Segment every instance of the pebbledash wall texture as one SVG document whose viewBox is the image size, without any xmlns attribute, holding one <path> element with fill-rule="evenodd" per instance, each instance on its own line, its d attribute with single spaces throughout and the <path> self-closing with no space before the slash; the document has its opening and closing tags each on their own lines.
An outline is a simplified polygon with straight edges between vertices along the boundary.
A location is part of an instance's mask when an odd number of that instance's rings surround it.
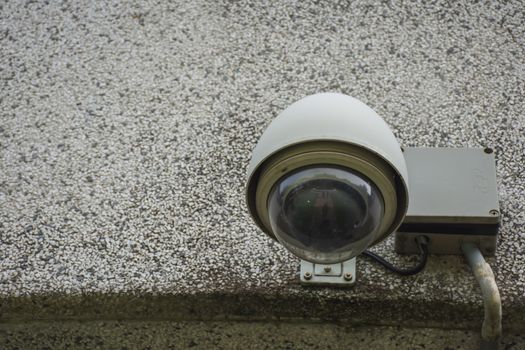
<svg viewBox="0 0 525 350">
<path fill-rule="evenodd" d="M 158 316 L 174 319 L 308 317 L 387 324 L 430 324 L 478 329 L 482 310 L 478 287 L 461 256 L 431 257 L 426 271 L 416 276 L 402 279 L 363 259 L 358 262 L 358 284 L 352 290 L 304 289 L 298 285 L 298 259 L 260 232 L 250 219 L 244 201 L 245 175 L 250 153 L 265 127 L 283 108 L 304 96 L 323 91 L 341 92 L 359 98 L 386 119 L 402 146 L 476 147 L 490 146 L 495 150 L 502 219 L 497 256 L 489 261 L 495 271 L 503 302 L 504 329 L 524 329 L 525 296 L 525 124 L 525 25 L 525 10 L 520 2 L 468 4 L 438 1 L 431 4 L 383 2 L 264 2 L 194 1 L 169 4 L 163 1 L 70 3 L 12 2 L 0 5 L 0 289 L 0 321 L 23 319 L 144 318 Z M 373 249 L 398 264 L 413 262 L 414 258 L 395 255 L 392 237 Z"/>
</svg>

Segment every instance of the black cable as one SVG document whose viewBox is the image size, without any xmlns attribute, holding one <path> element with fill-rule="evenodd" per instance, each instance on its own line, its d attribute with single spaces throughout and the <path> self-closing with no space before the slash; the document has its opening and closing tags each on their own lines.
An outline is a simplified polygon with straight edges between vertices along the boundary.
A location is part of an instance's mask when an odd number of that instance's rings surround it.
<svg viewBox="0 0 525 350">
<path fill-rule="evenodd" d="M 395 273 L 406 276 L 411 275 L 417 274 L 423 270 L 426 264 L 428 256 L 428 239 L 423 236 L 419 236 L 415 239 L 421 254 L 418 264 L 413 267 L 407 268 L 399 268 L 393 265 L 382 257 L 368 250 L 364 251 L 362 255 L 366 256 L 379 263 L 389 270 Z"/>
</svg>

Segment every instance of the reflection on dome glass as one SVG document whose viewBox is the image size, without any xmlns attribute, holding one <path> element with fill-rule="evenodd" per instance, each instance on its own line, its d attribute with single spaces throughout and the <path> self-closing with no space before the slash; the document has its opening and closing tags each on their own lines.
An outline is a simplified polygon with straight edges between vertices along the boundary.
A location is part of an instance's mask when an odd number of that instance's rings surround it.
<svg viewBox="0 0 525 350">
<path fill-rule="evenodd" d="M 383 199 L 377 187 L 363 175 L 344 168 L 328 166 L 303 168 L 285 176 L 277 182 L 270 193 L 268 206 L 271 226 L 277 238 L 294 253 L 303 259 L 315 262 L 331 262 L 346 260 L 358 254 L 368 246 L 374 238 L 383 215 Z"/>
</svg>

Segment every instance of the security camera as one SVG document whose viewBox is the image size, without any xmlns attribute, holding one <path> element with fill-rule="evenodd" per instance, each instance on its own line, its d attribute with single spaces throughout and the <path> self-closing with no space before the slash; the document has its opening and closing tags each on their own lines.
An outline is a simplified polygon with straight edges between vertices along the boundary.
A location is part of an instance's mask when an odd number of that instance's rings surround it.
<svg viewBox="0 0 525 350">
<path fill-rule="evenodd" d="M 353 97 L 337 93 L 322 93 L 306 97 L 292 104 L 276 117 L 264 132 L 254 150 L 249 164 L 246 196 L 249 212 L 260 229 L 270 237 L 277 240 L 292 253 L 301 259 L 302 281 L 355 283 L 355 257 L 398 230 L 395 249 L 404 253 L 417 252 L 418 237 L 436 234 L 456 233 L 456 243 L 439 236 L 427 243 L 442 252 L 459 251 L 459 242 L 467 235 L 467 239 L 479 241 L 479 237 L 466 231 L 474 227 L 490 230 L 490 225 L 498 225 L 498 208 L 493 155 L 486 150 L 459 152 L 448 149 L 402 149 L 389 127 L 379 115 L 366 105 Z M 495 233 L 481 238 L 488 250 L 495 247 Z M 471 211 L 461 208 L 468 201 L 473 201 Z M 477 180 L 478 188 L 469 190 L 463 187 L 472 188 L 471 179 Z M 409 207 L 409 199 L 418 205 Z M 459 215 L 452 212 L 457 206 Z"/>
<path fill-rule="evenodd" d="M 274 119 L 261 137 L 253 152 L 248 172 L 247 201 L 250 212 L 261 230 L 281 243 L 294 254 L 305 260 L 317 263 L 334 263 L 351 259 L 392 233 L 400 225 L 408 207 L 407 167 L 399 144 L 386 123 L 370 108 L 355 98 L 338 93 L 323 93 L 307 97 L 293 104 Z"/>
<path fill-rule="evenodd" d="M 264 132 L 254 150 L 249 164 L 246 195 L 249 212 L 260 229 L 301 259 L 301 283 L 305 285 L 352 286 L 356 280 L 356 257 L 361 254 L 371 257 L 392 271 L 405 275 L 419 273 L 425 265 L 428 253 L 441 254 L 464 254 L 472 268 L 482 290 L 485 306 L 485 318 L 482 331 L 482 344 L 497 345 L 501 332 L 501 302 L 492 271 L 481 254 L 494 255 L 500 218 L 493 149 L 445 148 L 401 148 L 387 124 L 370 108 L 355 98 L 335 93 L 321 93 L 304 98 L 294 103 L 277 116 Z M 367 249 L 395 232 L 395 248 L 398 253 L 421 253 L 420 263 L 412 269 L 399 269 Z"/>
</svg>

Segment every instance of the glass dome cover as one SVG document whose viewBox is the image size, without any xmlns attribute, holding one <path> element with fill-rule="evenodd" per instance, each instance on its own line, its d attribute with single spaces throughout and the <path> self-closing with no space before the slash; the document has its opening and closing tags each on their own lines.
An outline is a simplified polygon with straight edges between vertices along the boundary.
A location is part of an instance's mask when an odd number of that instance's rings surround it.
<svg viewBox="0 0 525 350">
<path fill-rule="evenodd" d="M 374 241 L 384 213 L 384 203 L 382 195 L 376 185 L 363 175 L 347 168 L 330 165 L 322 166 L 316 166 L 301 168 L 285 175 L 276 182 L 269 194 L 268 209 L 271 228 L 278 240 L 295 255 L 305 260 L 317 263 L 332 263 L 345 261 L 360 254 Z"/>
</svg>

